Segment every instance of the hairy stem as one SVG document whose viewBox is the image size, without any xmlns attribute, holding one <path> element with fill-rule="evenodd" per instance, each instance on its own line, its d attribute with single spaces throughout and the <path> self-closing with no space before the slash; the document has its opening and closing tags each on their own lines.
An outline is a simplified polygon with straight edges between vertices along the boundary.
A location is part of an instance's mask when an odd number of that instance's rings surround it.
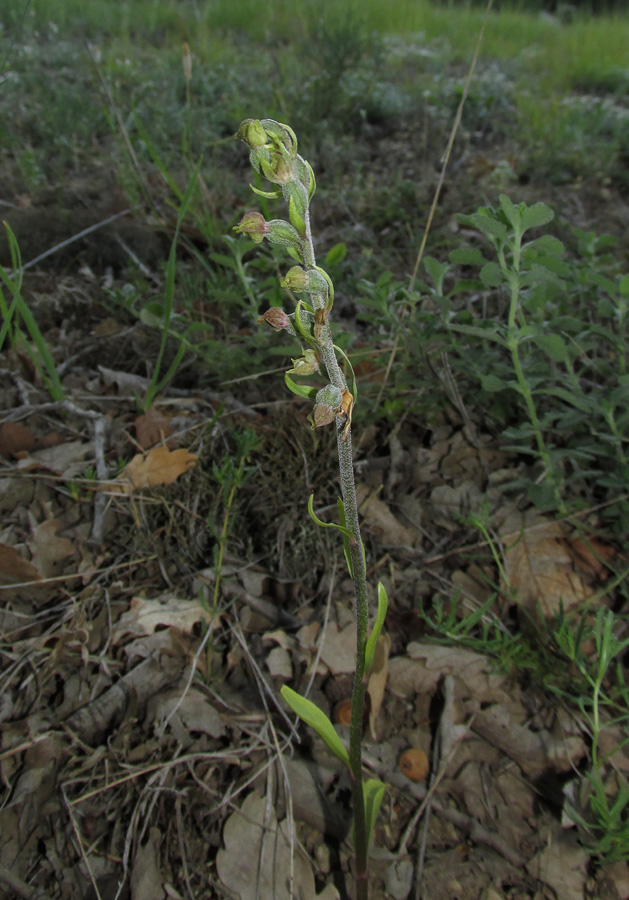
<svg viewBox="0 0 629 900">
<path fill-rule="evenodd" d="M 355 842 L 357 893 L 358 900 L 366 900 L 368 893 L 368 842 L 362 773 L 362 738 L 365 691 L 365 653 L 368 630 L 368 604 L 366 570 L 360 531 L 352 452 L 351 427 L 346 430 L 342 420 L 337 419 L 336 425 L 339 467 L 342 497 L 345 510 L 346 526 L 351 533 L 350 550 L 355 597 L 355 615 L 357 628 L 356 647 L 356 664 L 353 684 L 350 729 L 350 756 Z M 347 391 L 347 383 L 336 357 L 329 323 L 325 321 L 322 325 L 319 337 L 319 344 L 324 364 L 331 383 L 336 385 L 342 391 Z M 303 243 L 303 257 L 306 267 L 313 267 L 316 263 L 311 231 L 309 211 L 305 215 L 306 233 Z M 313 298 L 315 308 L 321 310 L 325 309 L 325 298 L 320 295 Z"/>
</svg>

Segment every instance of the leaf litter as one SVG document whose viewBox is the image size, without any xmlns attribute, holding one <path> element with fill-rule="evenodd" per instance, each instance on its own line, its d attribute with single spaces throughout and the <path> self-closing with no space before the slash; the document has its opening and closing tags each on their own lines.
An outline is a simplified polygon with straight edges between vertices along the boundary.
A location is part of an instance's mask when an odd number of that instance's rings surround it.
<svg viewBox="0 0 629 900">
<path fill-rule="evenodd" d="M 354 635 L 349 585 L 335 543 L 290 518 L 304 485 L 300 468 L 293 484 L 278 466 L 288 443 L 307 440 L 293 413 L 280 420 L 262 405 L 244 421 L 256 423 L 262 441 L 256 478 L 242 490 L 242 513 L 229 540 L 216 611 L 212 609 L 214 540 L 206 522 L 222 510 L 220 489 L 207 474 L 229 440 L 229 425 L 203 435 L 209 408 L 236 408 L 231 395 L 196 391 L 178 399 L 177 422 L 161 396 L 152 409 L 138 418 L 135 397 L 149 382 L 130 365 L 111 368 L 107 342 L 122 341 L 119 331 L 93 332 L 104 313 L 92 312 L 89 327 L 100 348 L 89 368 L 75 368 L 67 386 L 76 412 L 52 408 L 38 387 L 30 385 L 30 409 L 11 388 L 21 376 L 7 364 L 0 373 L 12 401 L 0 426 L 0 504 L 3 514 L 0 536 L 1 653 L 0 756 L 5 796 L 0 815 L 0 891 L 11 897 L 19 886 L 69 900 L 98 888 L 102 896 L 115 896 L 120 883 L 133 900 L 157 897 L 289 897 L 324 898 L 338 897 L 350 864 L 347 773 L 316 736 L 299 730 L 278 697 L 282 683 L 303 691 L 329 712 L 350 693 Z M 626 866 L 595 870 L 573 823 L 562 823 L 563 790 L 589 762 L 590 738 L 579 716 L 528 684 L 516 667 L 499 669 L 490 657 L 467 647 L 430 643 L 416 607 L 445 588 L 473 611 L 495 598 L 496 620 L 546 621 L 596 596 L 616 551 L 603 538 L 590 540 L 529 510 L 514 509 L 501 491 L 499 473 L 517 464 L 482 439 L 471 444 L 454 412 L 431 431 L 410 415 L 389 444 L 392 467 L 360 469 L 368 555 L 394 598 L 369 684 L 370 708 L 365 720 L 366 768 L 389 785 L 373 845 L 373 894 L 406 900 L 416 888 L 418 848 L 425 847 L 422 889 L 432 897 L 494 900 L 614 898 L 626 890 Z M 464 548 L 472 542 L 459 516 L 479 513 L 488 496 L 504 558 L 504 583 L 490 558 L 467 560 Z M 330 447 L 323 445 L 312 451 L 309 476 L 323 502 L 335 503 Z M 98 410 L 106 430 L 101 437 L 83 410 Z M 605 753 L 616 749 L 624 736 L 609 728 Z M 407 764 L 409 752 L 425 766 L 420 779 Z M 99 454 L 106 460 L 106 478 L 93 474 Z M 93 539 L 96 516 L 102 516 L 99 540 Z"/>
</svg>

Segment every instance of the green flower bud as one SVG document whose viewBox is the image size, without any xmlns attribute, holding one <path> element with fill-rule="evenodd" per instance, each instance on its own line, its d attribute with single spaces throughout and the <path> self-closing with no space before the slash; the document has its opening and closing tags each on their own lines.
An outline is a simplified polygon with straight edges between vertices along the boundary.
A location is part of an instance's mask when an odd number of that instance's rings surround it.
<svg viewBox="0 0 629 900">
<path fill-rule="evenodd" d="M 288 315 L 280 307 L 271 307 L 258 319 L 258 323 L 264 322 L 277 332 L 285 330 L 292 335 L 296 334 L 295 330 Z"/>
<path fill-rule="evenodd" d="M 266 235 L 271 242 L 279 245 L 296 248 L 301 248 L 301 241 L 298 233 L 292 225 L 284 220 L 276 219 L 267 223 L 268 229 Z"/>
<path fill-rule="evenodd" d="M 267 134 L 261 121 L 256 119 L 244 119 L 236 134 L 236 138 L 240 139 L 248 145 L 252 150 L 256 148 L 264 146 L 267 142 Z"/>
<path fill-rule="evenodd" d="M 277 184 L 285 185 L 293 179 L 294 175 L 292 167 L 288 161 L 278 152 L 272 150 L 269 154 L 268 160 L 260 157 L 260 169 L 263 175 L 270 181 Z"/>
<path fill-rule="evenodd" d="M 301 266 L 293 266 L 288 271 L 285 277 L 281 282 L 281 287 L 298 292 L 308 290 L 310 280 L 309 275 Z"/>
<path fill-rule="evenodd" d="M 293 364 L 293 368 L 289 369 L 288 372 L 294 374 L 302 376 L 307 376 L 319 371 L 319 361 L 315 353 L 312 349 L 307 349 L 304 353 L 303 357 L 296 359 L 292 359 Z"/>
<path fill-rule="evenodd" d="M 321 427 L 332 423 L 338 415 L 342 405 L 343 395 L 341 390 L 334 385 L 328 383 L 325 387 L 318 391 L 315 397 L 315 406 L 311 417 L 310 418 L 313 428 Z"/>
<path fill-rule="evenodd" d="M 233 230 L 240 234 L 244 234 L 252 239 L 255 243 L 260 243 L 265 236 L 269 236 L 270 229 L 270 225 L 259 212 L 251 212 L 244 215 L 238 226 L 235 226 Z"/>
<path fill-rule="evenodd" d="M 287 183 L 283 191 L 284 197 L 287 202 L 292 198 L 294 202 L 297 213 L 303 218 L 307 210 L 309 201 L 308 196 L 308 191 L 299 180 L 295 179 Z"/>
<path fill-rule="evenodd" d="M 342 391 L 336 386 L 332 384 L 328 384 L 323 388 L 318 391 L 315 398 L 315 402 L 319 404 L 324 404 L 336 410 L 340 408 L 342 401 Z"/>
<path fill-rule="evenodd" d="M 295 157 L 297 150 L 297 139 L 292 129 L 288 126 L 271 119 L 263 119 L 260 123 L 263 127 L 269 140 L 278 147 L 281 145 L 289 154 L 291 158 Z"/>
</svg>

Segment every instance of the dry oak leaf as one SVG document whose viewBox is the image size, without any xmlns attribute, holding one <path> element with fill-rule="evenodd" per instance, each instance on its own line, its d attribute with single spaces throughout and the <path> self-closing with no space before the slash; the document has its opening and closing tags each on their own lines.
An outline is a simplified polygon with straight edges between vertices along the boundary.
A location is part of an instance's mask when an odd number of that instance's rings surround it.
<svg viewBox="0 0 629 900">
<path fill-rule="evenodd" d="M 492 672 L 492 665 L 489 659 L 472 651 L 459 647 L 449 647 L 427 644 L 416 641 L 408 644 L 406 656 L 395 657 L 389 660 L 389 690 L 395 695 L 409 700 L 416 694 L 433 695 L 439 682 L 444 675 L 453 675 L 459 679 L 462 693 L 475 698 L 480 702 L 500 702 L 509 698 L 509 694 L 505 693 L 503 686 L 507 679 L 506 675 Z"/>
<path fill-rule="evenodd" d="M 49 470 L 64 480 L 70 480 L 86 469 L 86 455 L 93 453 L 93 446 L 91 442 L 78 441 L 66 442 L 34 451 L 26 457 L 18 461 L 17 469 L 21 471 L 27 471 L 39 469 Z"/>
<path fill-rule="evenodd" d="M 152 407 L 146 412 L 135 419 L 135 428 L 136 438 L 140 447 L 145 451 L 158 444 L 164 442 L 169 449 L 174 449 L 173 442 L 167 440 L 173 433 L 169 418 L 158 410 Z"/>
<path fill-rule="evenodd" d="M 112 632 L 112 640 L 115 644 L 124 634 L 139 635 L 151 634 L 160 626 L 175 627 L 184 633 L 190 633 L 195 625 L 203 619 L 209 623 L 211 615 L 205 611 L 197 600 L 187 600 L 165 595 L 163 598 L 148 599 L 141 597 L 132 598 L 129 610 L 120 617 Z"/>
<path fill-rule="evenodd" d="M 162 485 L 172 484 L 177 478 L 195 465 L 197 457 L 184 448 L 171 451 L 166 446 L 160 446 L 152 449 L 145 455 L 137 454 L 125 468 L 124 475 L 129 480 L 132 489 L 137 490 Z"/>
<path fill-rule="evenodd" d="M 418 532 L 404 526 L 398 521 L 387 504 L 372 492 L 360 503 L 360 512 L 367 528 L 385 544 L 397 547 L 402 546 L 412 546 L 417 542 L 420 536 Z"/>
<path fill-rule="evenodd" d="M 0 584 L 6 585 L 19 583 L 27 581 L 35 581 L 41 579 L 41 575 L 36 566 L 24 559 L 16 548 L 5 544 L 0 544 Z"/>
<path fill-rule="evenodd" d="M 524 513 L 514 513 L 507 518 L 500 529 L 500 535 L 507 545 L 505 556 L 506 569 L 509 588 L 516 592 L 518 606 L 533 619 L 538 618 L 540 613 L 545 620 L 559 613 L 562 606 L 566 611 L 584 602 L 591 592 L 575 570 L 574 560 L 564 540 L 566 535 L 562 524 L 540 516 L 535 510 L 529 510 Z"/>
<path fill-rule="evenodd" d="M 300 853 L 293 830 L 292 836 L 286 819 L 278 823 L 273 806 L 268 804 L 265 798 L 255 791 L 245 799 L 240 810 L 236 810 L 226 821 L 223 833 L 225 848 L 219 850 L 216 861 L 219 876 L 223 884 L 242 900 L 254 900 L 270 898 L 274 900 L 290 900 L 291 896 L 311 900 L 338 900 L 338 892 L 331 884 L 320 894 L 316 894 L 314 875 L 309 860 Z M 291 852 L 294 848 L 293 866 L 291 866 Z M 292 886 L 290 876 L 292 870 L 294 881 Z"/>
<path fill-rule="evenodd" d="M 76 555 L 77 551 L 76 547 L 69 539 L 58 536 L 57 532 L 64 527 L 56 518 L 41 523 L 34 528 L 32 539 L 29 543 L 33 559 L 33 563 L 41 574 L 45 577 L 52 577 L 58 574 L 61 562 L 69 557 Z"/>
</svg>

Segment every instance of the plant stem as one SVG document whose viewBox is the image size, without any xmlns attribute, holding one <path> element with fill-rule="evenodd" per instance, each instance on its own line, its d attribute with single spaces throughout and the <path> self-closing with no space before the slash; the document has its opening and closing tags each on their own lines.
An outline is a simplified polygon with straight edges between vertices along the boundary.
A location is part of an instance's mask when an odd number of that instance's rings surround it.
<svg viewBox="0 0 629 900">
<path fill-rule="evenodd" d="M 353 685 L 350 728 L 350 762 L 353 779 L 352 787 L 356 862 L 357 896 L 360 900 L 367 897 L 368 847 L 362 774 L 362 744 L 364 700 L 366 687 L 365 678 L 365 652 L 368 628 L 368 608 L 366 570 L 359 525 L 350 433 L 344 434 L 343 424 L 339 422 L 337 426 L 337 439 L 342 495 L 345 509 L 346 527 L 351 531 L 350 553 L 355 594 L 355 613 L 357 630 L 356 643 L 356 662 Z"/>
<path fill-rule="evenodd" d="M 507 335 L 508 345 L 520 391 L 524 400 L 535 437 L 541 459 L 553 483 L 553 494 L 560 512 L 565 514 L 566 508 L 561 496 L 560 487 L 554 467 L 543 437 L 532 393 L 525 377 L 520 358 L 516 319 L 519 307 L 519 292 L 520 286 L 519 265 L 519 251 L 517 255 L 515 249 L 519 250 L 519 239 L 515 241 L 513 271 L 507 273 L 511 290 Z"/>
<path fill-rule="evenodd" d="M 368 842 L 362 773 L 362 748 L 363 714 L 366 687 L 365 678 L 365 654 L 368 630 L 368 603 L 366 569 L 359 523 L 351 438 L 351 427 L 346 430 L 342 419 L 336 419 L 336 426 L 339 467 L 342 497 L 345 511 L 346 526 L 352 535 L 350 542 L 350 554 L 355 595 L 356 641 L 356 661 L 352 694 L 349 754 L 352 780 L 357 900 L 368 900 Z M 321 328 L 319 342 L 322 357 L 330 381 L 342 391 L 347 391 L 347 383 L 337 359 L 329 324 L 326 319 Z M 309 211 L 305 212 L 306 235 L 303 244 L 303 256 L 305 265 L 310 268 L 316 264 L 311 231 Z M 325 310 L 325 297 L 315 295 L 313 305 L 320 310 Z"/>
</svg>

